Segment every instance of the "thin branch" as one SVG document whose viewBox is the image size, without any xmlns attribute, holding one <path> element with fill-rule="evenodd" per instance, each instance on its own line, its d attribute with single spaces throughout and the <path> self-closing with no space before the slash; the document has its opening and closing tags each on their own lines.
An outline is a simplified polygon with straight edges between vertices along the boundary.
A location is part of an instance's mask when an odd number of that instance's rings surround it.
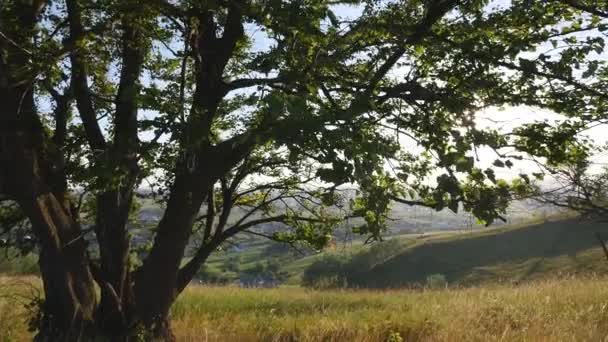
<svg viewBox="0 0 608 342">
<path fill-rule="evenodd" d="M 215 218 L 215 207 L 214 192 L 213 185 L 211 185 L 208 191 L 207 198 L 207 213 L 205 223 L 205 228 L 203 236 L 203 242 L 210 238 L 213 225 Z"/>
<path fill-rule="evenodd" d="M 595 235 L 599 242 L 602 248 L 606 258 L 608 261 L 608 249 L 604 241 L 601 237 L 598 231 L 597 233 L 596 231 Z"/>
<path fill-rule="evenodd" d="M 0 38 L 19 50 L 29 56 L 33 56 L 33 53 L 30 51 L 21 46 L 13 40 L 7 36 L 1 31 L 0 32 Z"/>
<path fill-rule="evenodd" d="M 105 150 L 106 144 L 105 138 L 98 123 L 95 112 L 88 83 L 88 76 L 84 60 L 83 54 L 77 50 L 72 52 L 71 56 L 72 72 L 72 84 L 74 87 L 74 93 L 78 110 L 83 123 L 88 141 L 93 150 Z M 66 0 L 68 11 L 68 17 L 70 25 L 70 40 L 75 43 L 83 38 L 85 33 L 82 23 L 80 4 L 74 0 Z"/>
<path fill-rule="evenodd" d="M 583 4 L 578 0 L 562 0 L 562 2 L 567 4 L 576 9 L 596 15 L 604 18 L 608 18 L 608 11 L 602 11 L 597 7 L 591 5 L 587 5 Z M 608 4 L 605 4 L 605 6 L 608 5 Z"/>
<path fill-rule="evenodd" d="M 230 91 L 238 89 L 250 87 L 262 85 L 266 85 L 280 83 L 285 79 L 282 77 L 275 77 L 273 78 L 261 78 L 239 79 L 235 80 L 231 82 L 226 85 L 226 90 Z"/>
</svg>

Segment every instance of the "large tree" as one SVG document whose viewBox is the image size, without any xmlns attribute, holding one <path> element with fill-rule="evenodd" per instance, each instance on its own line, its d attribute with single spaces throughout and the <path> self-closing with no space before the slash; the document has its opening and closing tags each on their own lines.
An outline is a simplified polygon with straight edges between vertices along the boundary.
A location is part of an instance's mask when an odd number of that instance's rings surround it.
<svg viewBox="0 0 608 342">
<path fill-rule="evenodd" d="M 284 225 L 270 238 L 290 242 L 303 240 L 320 246 L 328 240 L 337 222 L 346 216 L 361 216 L 355 231 L 378 239 L 384 227 L 391 200 L 455 211 L 462 207 L 489 224 L 504 213 L 513 187 L 477 162 L 475 152 L 484 145 L 497 151 L 495 167 L 510 167 L 512 159 L 501 148 L 511 145 L 531 153 L 536 151 L 537 125 L 505 137 L 496 130 L 480 130 L 475 123 L 475 113 L 483 107 L 508 104 L 542 105 L 558 110 L 557 101 L 566 88 L 539 84 L 539 78 L 556 79 L 567 87 L 575 80 L 535 69 L 521 56 L 550 41 L 601 27 L 602 21 L 580 15 L 580 9 L 558 2 L 515 1 L 507 7 L 492 7 L 484 0 L 413 0 L 375 1 L 297 0 L 222 1 L 2 0 L 0 11 L 0 198 L 11 203 L 2 207 L 14 221 L 22 215 L 28 219 L 38 244 L 45 297 L 37 326 L 42 340 L 79 340 L 101 335 L 112 340 L 128 339 L 139 328 L 159 339 L 172 340 L 168 316 L 171 305 L 209 255 L 227 239 L 265 223 L 278 222 Z M 165 209 L 142 264 L 131 263 L 129 219 L 137 189 L 144 187 L 161 195 Z M 342 185 L 352 185 L 359 193 L 341 196 Z M 92 238 L 82 224 L 92 215 Z M 237 219 L 230 219 L 231 209 L 242 207 Z M 197 246 L 190 257 L 183 261 L 188 246 Z M 90 205 L 80 205 L 83 198 L 94 199 Z M 95 239 L 98 253 L 86 242 Z M 533 95 L 546 89 L 547 98 Z M 352 15 L 339 16 L 347 8 Z"/>
</svg>

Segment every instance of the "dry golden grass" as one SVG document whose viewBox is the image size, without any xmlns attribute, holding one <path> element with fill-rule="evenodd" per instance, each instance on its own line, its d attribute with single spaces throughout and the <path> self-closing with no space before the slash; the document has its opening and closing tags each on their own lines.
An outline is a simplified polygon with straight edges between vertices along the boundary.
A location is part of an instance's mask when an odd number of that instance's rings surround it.
<svg viewBox="0 0 608 342">
<path fill-rule="evenodd" d="M 571 279 L 541 281 L 518 286 L 503 286 L 423 291 L 369 291 L 365 290 L 345 291 L 313 291 L 295 288 L 267 289 L 244 289 L 220 287 L 190 287 L 174 308 L 174 325 L 180 341 L 377 341 L 398 340 L 397 335 L 407 341 L 608 341 L 608 280 L 596 278 L 584 279 Z"/>
<path fill-rule="evenodd" d="M 40 296 L 40 281 L 37 277 L 31 276 L 21 276 L 17 277 L 11 276 L 0 276 L 0 342 L 24 341 L 31 340 L 31 334 L 28 332 L 27 321 L 30 316 L 27 305 Z"/>
<path fill-rule="evenodd" d="M 242 289 L 234 287 L 189 287 L 175 306 L 173 312 L 173 324 L 179 341 L 400 341 L 399 337 L 404 341 L 608 341 L 608 278 L 571 278 L 539 281 L 518 286 L 490 286 L 474 288 L 418 291 L 395 290 L 385 291 L 354 290 L 340 291 L 315 291 L 298 288 L 256 289 Z M 22 304 L 30 289 L 25 283 L 40 285 L 36 278 L 0 278 L 0 341 L 20 341 L 30 339 L 24 319 L 28 316 Z"/>
</svg>

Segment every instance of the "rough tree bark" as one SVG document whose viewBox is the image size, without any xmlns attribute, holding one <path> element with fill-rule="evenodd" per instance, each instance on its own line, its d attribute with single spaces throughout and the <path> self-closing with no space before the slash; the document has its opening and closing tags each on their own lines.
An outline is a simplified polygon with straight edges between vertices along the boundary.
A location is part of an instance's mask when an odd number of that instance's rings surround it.
<svg viewBox="0 0 608 342">
<path fill-rule="evenodd" d="M 36 112 L 32 75 L 18 74 L 19 67 L 32 61 L 26 48 L 31 45 L 37 18 L 46 5 L 45 1 L 22 2 L 16 9 L 17 32 L 10 32 L 14 40 L 11 47 L 4 46 L 4 53 L 0 58 L 0 102 L 2 106 L 0 113 L 0 184 L 3 192 L 9 194 L 20 206 L 29 218 L 40 244 L 40 256 L 39 261 L 46 296 L 41 311 L 38 339 L 46 341 L 56 340 L 77 341 L 93 335 L 95 330 L 94 313 L 96 302 L 93 278 L 89 267 L 85 242 L 82 238 L 80 225 L 69 204 L 62 159 L 54 145 L 46 135 Z"/>
<path fill-rule="evenodd" d="M 61 163 L 53 151 L 53 146 L 47 146 L 41 137 L 44 133 L 41 124 L 36 117 L 32 90 L 25 87 L 5 88 L 0 91 L 0 101 L 5 105 L 0 124 L 2 128 L 0 135 L 2 146 L 0 150 L 3 174 L 0 178 L 7 181 L 3 182 L 3 191 L 15 199 L 29 218 L 36 235 L 40 241 L 40 256 L 39 261 L 46 295 L 39 324 L 39 337 L 44 340 L 62 340 L 75 341 L 94 333 L 94 312 L 96 304 L 93 279 L 89 268 L 85 242 L 81 234 L 81 228 L 68 202 L 64 182 L 60 181 Z"/>
</svg>

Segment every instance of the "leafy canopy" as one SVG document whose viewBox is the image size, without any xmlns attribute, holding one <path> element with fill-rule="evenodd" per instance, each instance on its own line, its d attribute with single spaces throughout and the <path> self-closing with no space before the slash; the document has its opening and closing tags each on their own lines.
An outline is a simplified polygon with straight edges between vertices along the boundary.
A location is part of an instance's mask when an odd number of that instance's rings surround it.
<svg viewBox="0 0 608 342">
<path fill-rule="evenodd" d="M 393 201 L 456 211 L 462 208 L 488 224 L 503 215 L 513 191 L 521 190 L 531 182 L 526 174 L 513 183 L 496 177 L 494 169 L 482 167 L 475 151 L 484 147 L 497 151 L 493 168 L 511 168 L 521 154 L 503 152 L 505 146 L 558 163 L 587 156 L 574 139 L 579 129 L 605 115 L 606 65 L 599 57 L 604 48 L 605 17 L 559 2 L 514 1 L 508 6 L 496 7 L 484 0 L 390 1 L 269 0 L 261 1 L 100 1 L 81 3 L 82 21 L 79 31 L 67 24 L 69 9 L 63 1 L 51 1 L 35 31 L 35 41 L 20 47 L 32 55 L 31 64 L 22 70 L 13 70 L 13 79 L 32 81 L 50 145 L 57 143 L 64 158 L 67 181 L 73 191 L 97 194 L 128 184 L 149 189 L 162 200 L 169 200 L 180 173 L 206 170 L 213 174 L 210 185 L 194 191 L 206 194 L 198 220 L 203 242 L 218 232 L 225 238 L 263 223 L 280 222 L 292 228 L 271 236 L 282 241 L 306 240 L 319 247 L 328 241 L 338 221 L 350 215 L 363 218 L 354 231 L 379 239 Z M 543 122 L 519 128 L 510 135 L 476 126 L 475 114 L 485 107 L 523 104 L 548 108 L 573 118 L 557 129 Z M 113 157 L 112 150 L 122 144 L 116 110 L 122 96 L 136 97 L 137 120 L 128 125 L 137 132 L 135 141 L 128 142 L 132 163 Z M 129 48 L 142 52 L 143 67 L 136 83 L 121 91 L 121 74 Z M 3 33 L 17 31 L 12 16 L 14 2 L 0 9 Z M 80 90 L 76 74 L 79 60 L 86 71 L 87 91 Z M 15 46 L 3 37 L 0 53 L 5 58 Z M 237 222 L 226 219 L 234 207 L 242 210 Z M 138 32 L 135 40 L 124 39 L 130 31 Z M 549 44 L 557 51 L 539 54 Z M 340 15 L 347 8 L 358 15 Z M 95 205 L 80 208 L 95 213 Z M 87 95 L 89 106 L 79 98 Z"/>
</svg>

